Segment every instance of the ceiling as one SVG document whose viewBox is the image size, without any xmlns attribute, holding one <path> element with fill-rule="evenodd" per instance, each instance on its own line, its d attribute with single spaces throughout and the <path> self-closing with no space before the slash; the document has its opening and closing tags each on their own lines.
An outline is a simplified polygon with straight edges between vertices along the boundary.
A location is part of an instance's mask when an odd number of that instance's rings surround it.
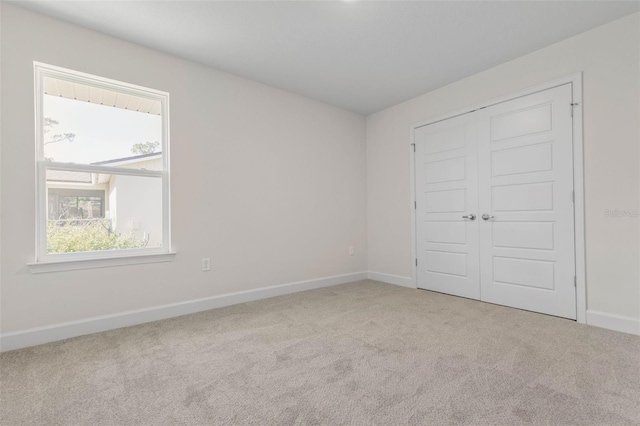
<svg viewBox="0 0 640 426">
<path fill-rule="evenodd" d="M 274 86 L 365 115 L 375 112 L 637 11 L 640 5 L 638 1 L 468 1 L 281 1 L 144 1 L 13 1 L 16 5 Z"/>
</svg>

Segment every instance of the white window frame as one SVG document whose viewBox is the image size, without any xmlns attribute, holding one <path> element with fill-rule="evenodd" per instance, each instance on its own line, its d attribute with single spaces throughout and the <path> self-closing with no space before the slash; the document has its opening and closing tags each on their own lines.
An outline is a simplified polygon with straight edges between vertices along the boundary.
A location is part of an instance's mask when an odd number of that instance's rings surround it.
<svg viewBox="0 0 640 426">
<path fill-rule="evenodd" d="M 46 64 L 34 61 L 35 91 L 36 186 L 36 251 L 35 262 L 30 264 L 33 272 L 46 272 L 59 270 L 78 269 L 139 263 L 146 263 L 172 260 L 174 254 L 171 250 L 169 133 L 169 93 Z M 120 92 L 161 102 L 163 171 L 137 169 L 129 169 L 95 165 L 73 164 L 45 161 L 44 152 L 43 110 L 44 92 L 43 77 L 49 77 Z M 94 172 L 156 178 L 162 180 L 162 247 L 82 252 L 60 253 L 51 254 L 47 252 L 46 231 L 47 227 L 46 180 L 47 169 L 87 172 Z"/>
</svg>

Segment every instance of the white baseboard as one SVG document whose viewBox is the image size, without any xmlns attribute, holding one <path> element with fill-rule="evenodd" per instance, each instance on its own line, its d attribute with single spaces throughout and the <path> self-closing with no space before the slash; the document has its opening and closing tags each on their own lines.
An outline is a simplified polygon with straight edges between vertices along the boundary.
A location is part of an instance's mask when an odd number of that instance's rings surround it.
<svg viewBox="0 0 640 426">
<path fill-rule="evenodd" d="M 362 280 L 367 278 L 366 271 L 302 281 L 269 287 L 217 296 L 144 309 L 103 316 L 4 334 L 0 336 L 0 351 L 6 351 L 33 346 L 99 332 L 195 313 L 217 308 L 309 290 Z"/>
<path fill-rule="evenodd" d="M 415 282 L 412 277 L 407 277 L 389 274 L 377 272 L 369 271 L 367 274 L 368 279 L 374 280 L 396 285 L 415 289 L 417 288 Z"/>
<path fill-rule="evenodd" d="M 623 316 L 590 310 L 587 310 L 586 317 L 586 323 L 590 325 L 636 335 L 640 335 L 640 319 L 636 318 Z"/>
<path fill-rule="evenodd" d="M 348 283 L 365 279 L 369 279 L 410 288 L 416 288 L 414 280 L 408 277 L 370 271 L 346 274 L 302 281 L 189 301 L 87 319 L 31 329 L 0 335 L 0 352 L 23 348 L 109 330 L 146 323 L 232 305 L 319 288 Z M 587 324 L 640 336 L 640 319 L 590 310 L 587 313 Z"/>
</svg>

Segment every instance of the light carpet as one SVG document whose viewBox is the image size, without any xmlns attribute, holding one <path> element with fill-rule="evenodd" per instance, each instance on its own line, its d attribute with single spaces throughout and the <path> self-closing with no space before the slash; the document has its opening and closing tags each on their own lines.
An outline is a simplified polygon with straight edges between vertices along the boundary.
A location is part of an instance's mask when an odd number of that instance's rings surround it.
<svg viewBox="0 0 640 426">
<path fill-rule="evenodd" d="M 421 290 L 414 290 L 372 281 L 364 281 L 278 297 L 1 354 L 1 421 L 2 425 L 189 424 L 324 424 L 328 425 L 471 424 L 505 425 L 526 424 L 640 424 L 640 337 L 578 324 L 572 321 Z"/>
</svg>

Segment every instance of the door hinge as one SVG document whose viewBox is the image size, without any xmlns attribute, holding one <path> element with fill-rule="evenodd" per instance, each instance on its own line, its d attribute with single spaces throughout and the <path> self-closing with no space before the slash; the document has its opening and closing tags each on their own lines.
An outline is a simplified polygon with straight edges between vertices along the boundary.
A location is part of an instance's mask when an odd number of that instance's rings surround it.
<svg viewBox="0 0 640 426">
<path fill-rule="evenodd" d="M 570 106 L 571 117 L 575 116 L 574 115 L 574 108 L 578 106 L 580 104 L 578 103 L 571 103 Z"/>
<path fill-rule="evenodd" d="M 414 201 L 414 209 L 417 209 L 417 201 Z"/>
<path fill-rule="evenodd" d="M 416 267 L 418 264 L 418 260 L 416 257 L 415 261 Z"/>
<path fill-rule="evenodd" d="M 572 191 L 572 200 L 575 205 L 575 191 Z"/>
<path fill-rule="evenodd" d="M 578 277 L 574 276 L 574 287 L 577 287 L 577 278 Z"/>
<path fill-rule="evenodd" d="M 413 152 L 416 152 L 416 145 L 417 144 L 413 143 L 411 144 L 413 148 Z"/>
</svg>

